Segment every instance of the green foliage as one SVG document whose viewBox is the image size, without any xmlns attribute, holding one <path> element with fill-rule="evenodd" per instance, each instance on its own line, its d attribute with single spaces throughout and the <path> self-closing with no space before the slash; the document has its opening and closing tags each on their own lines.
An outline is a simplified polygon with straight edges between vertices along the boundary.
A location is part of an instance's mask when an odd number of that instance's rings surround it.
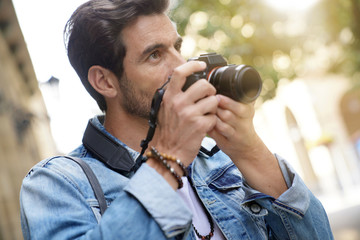
<svg viewBox="0 0 360 240">
<path fill-rule="evenodd" d="M 265 100 L 273 97 L 279 82 L 283 79 L 291 80 L 297 77 L 306 76 L 315 72 L 332 72 L 343 73 L 353 76 L 358 76 L 357 72 L 360 66 L 360 0 L 321 0 L 309 10 L 302 12 L 295 9 L 284 12 L 272 9 L 261 0 L 209 0 L 205 1 L 179 0 L 177 5 L 172 14 L 173 19 L 178 25 L 178 29 L 180 34 L 191 39 L 194 44 L 193 49 L 185 49 L 189 57 L 206 52 L 217 52 L 225 56 L 230 63 L 253 65 L 260 73 L 264 82 L 262 97 Z"/>
</svg>

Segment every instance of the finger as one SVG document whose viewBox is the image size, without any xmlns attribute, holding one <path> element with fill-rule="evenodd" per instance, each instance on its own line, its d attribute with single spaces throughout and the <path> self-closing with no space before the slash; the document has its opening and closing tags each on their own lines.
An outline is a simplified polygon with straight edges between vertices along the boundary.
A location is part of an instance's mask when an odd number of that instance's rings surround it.
<svg viewBox="0 0 360 240">
<path fill-rule="evenodd" d="M 212 114 L 216 114 L 217 112 L 218 100 L 216 96 L 209 96 L 198 101 L 194 106 L 195 110 L 194 111 L 201 115 Z"/>
<path fill-rule="evenodd" d="M 204 134 L 206 134 L 208 132 L 212 131 L 212 129 L 214 129 L 217 123 L 217 117 L 214 115 L 206 115 L 202 117 L 201 124 L 202 128 L 205 129 Z M 205 135 L 204 136 L 205 138 Z"/>
<path fill-rule="evenodd" d="M 209 131 L 209 135 L 215 139 L 219 139 L 226 140 L 231 138 L 235 133 L 235 129 L 226 123 L 221 121 L 221 119 L 217 119 L 216 125 L 214 127 L 210 133 Z"/>
<path fill-rule="evenodd" d="M 228 124 L 218 119 L 218 120 L 214 129 L 224 137 L 228 139 L 229 138 L 230 138 L 234 135 L 236 131 L 235 128 Z"/>
<path fill-rule="evenodd" d="M 190 86 L 185 92 L 187 96 L 187 99 L 192 102 L 196 102 L 206 97 L 211 96 L 216 94 L 216 90 L 209 82 L 204 79 L 200 79 Z"/>
<path fill-rule="evenodd" d="M 208 136 L 216 141 L 217 145 L 221 144 L 221 143 L 226 141 L 228 139 L 226 138 L 215 129 L 215 126 L 212 130 L 207 133 Z"/>
<path fill-rule="evenodd" d="M 230 124 L 236 122 L 237 119 L 234 113 L 229 110 L 220 108 L 218 108 L 216 113 L 218 117 L 222 122 L 227 122 L 225 123 Z"/>
<path fill-rule="evenodd" d="M 254 103 L 247 104 L 240 102 L 238 102 L 226 96 L 222 95 L 218 95 L 219 101 L 219 108 L 220 108 L 231 111 L 233 113 L 237 116 L 241 118 L 246 118 L 253 117 L 254 115 L 255 110 L 254 107 Z"/>
<path fill-rule="evenodd" d="M 194 72 L 198 72 L 204 70 L 206 67 L 206 63 L 202 61 L 190 61 L 186 63 L 181 65 L 174 69 L 168 88 L 168 90 L 177 92 L 181 90 L 185 83 L 186 77 L 194 73 Z"/>
</svg>

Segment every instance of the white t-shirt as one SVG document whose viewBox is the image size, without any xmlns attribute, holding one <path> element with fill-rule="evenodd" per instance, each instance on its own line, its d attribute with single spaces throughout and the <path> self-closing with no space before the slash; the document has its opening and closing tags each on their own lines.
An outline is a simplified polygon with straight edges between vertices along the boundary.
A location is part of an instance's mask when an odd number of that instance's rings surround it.
<svg viewBox="0 0 360 240">
<path fill-rule="evenodd" d="M 183 185 L 182 189 L 177 190 L 177 192 L 185 202 L 193 214 L 193 219 L 192 217 L 193 224 L 199 233 L 203 236 L 209 235 L 211 229 L 209 221 L 205 212 L 205 210 L 202 204 L 188 181 L 187 177 L 182 177 Z M 214 220 L 213 219 L 214 225 L 214 234 L 211 240 L 225 240 L 224 236 Z M 202 240 L 198 236 L 197 239 Z"/>
</svg>

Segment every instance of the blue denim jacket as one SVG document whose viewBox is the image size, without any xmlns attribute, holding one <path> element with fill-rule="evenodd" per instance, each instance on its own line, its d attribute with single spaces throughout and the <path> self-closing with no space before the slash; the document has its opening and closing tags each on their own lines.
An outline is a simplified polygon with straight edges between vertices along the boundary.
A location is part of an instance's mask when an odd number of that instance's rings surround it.
<svg viewBox="0 0 360 240">
<path fill-rule="evenodd" d="M 83 145 L 69 155 L 81 158 L 88 163 L 96 175 L 103 189 L 108 206 L 104 214 L 100 216 L 99 205 L 89 183 L 81 168 L 74 162 L 63 157 L 56 157 L 44 160 L 33 167 L 23 181 L 20 198 L 21 210 L 21 221 L 24 239 L 173 239 L 195 239 L 195 235 L 191 227 L 192 214 L 179 196 L 159 174 L 145 163 L 134 173 L 124 176 L 110 169 L 92 156 Z M 201 200 L 227 239 L 322 239 L 333 239 L 327 216 L 321 204 L 306 187 L 298 174 L 294 172 L 286 161 L 277 156 L 289 189 L 277 199 L 258 192 L 247 185 L 238 169 L 224 153 L 220 151 L 210 157 L 204 154 L 199 154 L 190 167 L 190 177 Z M 113 138 L 104 128 L 98 120 L 94 118 L 97 127 Z M 128 148 L 134 159 L 139 154 Z"/>
</svg>

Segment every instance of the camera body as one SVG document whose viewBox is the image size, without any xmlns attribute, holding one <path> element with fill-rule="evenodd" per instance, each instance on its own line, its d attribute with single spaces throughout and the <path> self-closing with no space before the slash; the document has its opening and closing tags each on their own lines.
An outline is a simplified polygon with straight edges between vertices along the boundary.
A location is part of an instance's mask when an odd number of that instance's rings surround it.
<svg viewBox="0 0 360 240">
<path fill-rule="evenodd" d="M 258 72 L 250 66 L 246 65 L 234 65 L 232 64 L 228 65 L 226 60 L 221 55 L 214 53 L 209 53 L 207 54 L 202 54 L 197 57 L 191 58 L 187 61 L 203 61 L 207 64 L 207 68 L 203 71 L 197 72 L 187 77 L 186 81 L 183 87 L 183 91 L 184 91 L 199 79 L 205 79 L 215 87 L 218 93 L 229 97 L 239 102 L 248 103 L 253 102 L 260 95 L 262 87 L 262 81 Z"/>
</svg>

